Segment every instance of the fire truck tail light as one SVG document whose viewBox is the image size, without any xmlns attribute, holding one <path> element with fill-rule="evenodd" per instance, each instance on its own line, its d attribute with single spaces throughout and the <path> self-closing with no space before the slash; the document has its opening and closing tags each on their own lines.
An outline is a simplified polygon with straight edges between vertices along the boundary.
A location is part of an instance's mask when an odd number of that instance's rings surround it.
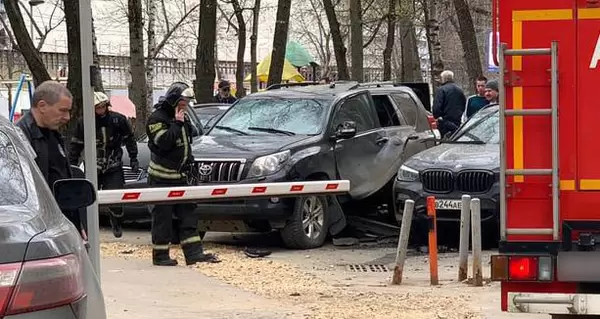
<svg viewBox="0 0 600 319">
<path fill-rule="evenodd" d="M 503 281 L 508 280 L 508 256 L 500 255 L 492 255 L 491 258 L 491 281 Z"/>
<path fill-rule="evenodd" d="M 553 269 L 552 258 L 547 256 L 542 256 L 538 258 L 538 281 L 552 281 L 553 277 Z"/>
<path fill-rule="evenodd" d="M 524 280 L 526 281 L 531 280 L 536 280 L 538 273 L 538 265 L 536 257 L 528 256 L 513 256 L 509 258 L 509 280 Z"/>
<path fill-rule="evenodd" d="M 553 259 L 549 256 L 517 256 L 495 255 L 491 257 L 491 277 L 492 281 L 553 281 Z"/>
</svg>

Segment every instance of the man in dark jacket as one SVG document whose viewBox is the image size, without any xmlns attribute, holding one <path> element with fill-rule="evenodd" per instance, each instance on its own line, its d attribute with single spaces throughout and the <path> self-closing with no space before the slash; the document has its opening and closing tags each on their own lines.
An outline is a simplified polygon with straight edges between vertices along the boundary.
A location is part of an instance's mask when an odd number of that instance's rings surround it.
<svg viewBox="0 0 600 319">
<path fill-rule="evenodd" d="M 124 189 L 124 177 L 122 157 L 123 153 L 122 146 L 124 143 L 129 154 L 131 169 L 136 173 L 139 169 L 139 164 L 137 159 L 138 151 L 132 128 L 130 123 L 124 115 L 109 110 L 110 104 L 109 98 L 103 92 L 95 92 L 94 97 L 96 136 L 97 162 L 98 182 L 98 189 Z M 70 145 L 69 158 L 71 165 L 78 165 L 81 154 L 84 148 L 84 126 L 83 119 L 78 120 Z M 112 227 L 113 235 L 119 239 L 122 235 L 122 231 L 121 220 L 123 216 L 123 207 L 119 205 L 108 208 L 110 209 L 110 222 Z"/>
<path fill-rule="evenodd" d="M 218 92 L 216 96 L 214 98 L 214 102 L 217 103 L 232 104 L 237 100 L 236 97 L 235 97 L 231 95 L 230 82 L 226 80 L 221 80 L 218 85 Z"/>
<path fill-rule="evenodd" d="M 176 82 L 167 91 L 165 96 L 155 107 L 153 113 L 149 116 L 146 128 L 151 156 L 148 168 L 148 183 L 150 187 L 168 187 L 187 186 L 194 161 L 191 150 L 191 144 L 193 131 L 191 123 L 185 118 L 185 111 L 194 95 L 193 90 L 186 83 Z M 199 262 L 220 262 L 213 254 L 204 254 L 202 240 L 197 231 L 198 218 L 194 217 L 195 204 L 156 204 L 152 210 L 152 222 L 153 264 L 160 266 L 177 266 L 177 261 L 170 258 L 169 251 L 173 229 L 173 217 L 177 217 L 180 221 L 179 226 L 180 244 L 182 248 L 187 266 Z"/>
<path fill-rule="evenodd" d="M 442 137 L 444 137 L 455 131 L 461 124 L 462 116 L 465 110 L 466 100 L 463 90 L 454 83 L 454 72 L 446 70 L 441 73 L 441 81 L 442 85 L 437 90 L 432 108 L 433 116 L 438 120 L 438 128 Z"/>
<path fill-rule="evenodd" d="M 73 98 L 69 90 L 63 85 L 54 81 L 46 81 L 37 86 L 34 92 L 30 111 L 17 122 L 16 126 L 22 130 L 37 155 L 35 161 L 51 190 L 56 180 L 72 178 L 72 173 L 68 158 L 65 149 L 65 143 L 58 129 L 69 122 Z M 85 227 L 85 217 L 78 211 L 63 213 L 74 225 L 86 240 Z"/>
</svg>

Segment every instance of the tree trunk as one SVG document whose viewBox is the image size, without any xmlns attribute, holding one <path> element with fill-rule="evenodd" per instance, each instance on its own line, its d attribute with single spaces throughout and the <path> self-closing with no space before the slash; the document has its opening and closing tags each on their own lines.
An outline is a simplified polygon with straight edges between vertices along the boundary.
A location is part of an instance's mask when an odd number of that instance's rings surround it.
<svg viewBox="0 0 600 319">
<path fill-rule="evenodd" d="M 97 39 L 95 31 L 95 27 L 93 17 L 92 19 L 92 41 L 93 59 L 93 63 L 95 67 L 91 73 L 93 87 L 95 92 L 105 92 L 103 85 L 101 69 L 100 60 L 98 52 L 97 43 Z"/>
<path fill-rule="evenodd" d="M 273 41 L 273 47 L 270 66 L 268 76 L 267 86 L 283 82 L 282 81 L 282 75 L 285 58 L 287 43 L 291 5 L 291 0 L 279 0 L 276 17 L 276 22 Z"/>
<path fill-rule="evenodd" d="M 363 50 L 363 32 L 362 9 L 361 0 L 350 0 L 350 19 L 351 27 L 350 25 L 351 33 L 351 57 L 352 63 L 351 70 L 352 79 L 359 82 L 364 82 L 364 74 L 363 61 L 364 57 Z"/>
<path fill-rule="evenodd" d="M 466 65 L 470 83 L 475 83 L 476 79 L 482 74 L 482 67 L 480 54 L 475 30 L 472 18 L 470 13 L 468 3 L 464 0 L 454 0 L 454 5 L 460 28 L 458 34 L 460 38 L 464 53 L 464 60 Z M 473 87 L 471 84 L 469 87 Z"/>
<path fill-rule="evenodd" d="M 231 1 L 238 25 L 238 46 L 237 50 L 236 73 L 236 96 L 239 98 L 245 96 L 244 79 L 244 59 L 246 47 L 246 25 L 243 14 L 243 10 L 238 0 L 231 0 Z"/>
<path fill-rule="evenodd" d="M 437 18 L 437 0 L 426 0 L 423 6 L 424 16 L 426 23 L 426 33 L 430 58 L 431 70 L 431 84 L 435 91 L 440 86 L 440 75 L 444 68 L 444 65 L 441 56 L 441 44 L 439 40 L 439 22 Z"/>
<path fill-rule="evenodd" d="M 145 62 L 143 32 L 144 28 L 143 17 L 142 4 L 141 0 L 128 0 L 128 17 L 129 31 L 131 83 L 129 93 L 129 98 L 136 106 L 136 116 L 135 135 L 139 136 L 145 133 L 145 125 L 149 111 L 147 104 L 147 86 L 145 74 L 146 67 Z"/>
<path fill-rule="evenodd" d="M 69 140 L 76 122 L 82 115 L 83 95 L 81 62 L 81 45 L 80 36 L 79 13 L 79 0 L 63 0 L 65 16 L 65 21 L 67 30 L 68 50 L 68 74 L 67 87 L 73 96 L 73 101 L 71 113 L 71 121 L 63 130 L 67 141 Z"/>
<path fill-rule="evenodd" d="M 388 0 L 388 5 L 387 28 L 387 36 L 386 41 L 385 48 L 383 52 L 383 80 L 387 81 L 391 80 L 392 67 L 392 63 L 391 59 L 394 46 L 396 23 L 396 0 Z"/>
<path fill-rule="evenodd" d="M 148 30 L 147 34 L 148 48 L 145 71 L 146 72 L 147 90 L 146 94 L 147 106 L 150 107 L 154 104 L 154 96 L 153 92 L 154 86 L 154 61 L 155 59 L 157 46 L 156 41 L 155 25 L 157 12 L 157 9 L 155 0 L 147 0 L 148 16 Z M 169 23 L 167 20 L 165 23 Z"/>
<path fill-rule="evenodd" d="M 328 21 L 330 29 L 334 50 L 336 60 L 337 76 L 337 80 L 349 80 L 350 78 L 346 55 L 347 54 L 347 50 L 344 44 L 340 29 L 340 25 L 337 18 L 332 0 L 323 0 L 323 4 L 324 8 Z"/>
<path fill-rule="evenodd" d="M 252 34 L 250 40 L 251 42 L 250 47 L 251 53 L 251 68 L 250 66 L 251 74 L 251 81 L 250 79 L 251 92 L 253 93 L 258 91 L 257 66 L 258 65 L 257 56 L 257 41 L 258 37 L 259 17 L 260 6 L 261 0 L 255 0 L 253 11 L 253 15 Z"/>
<path fill-rule="evenodd" d="M 416 14 L 414 4 L 406 1 L 401 1 L 401 11 L 403 14 L 399 20 L 399 33 L 401 44 L 401 80 L 404 82 L 420 82 L 423 80 L 421 70 L 421 62 L 418 50 L 418 43 L 416 37 L 416 32 L 414 22 Z"/>
<path fill-rule="evenodd" d="M 19 1 L 13 0 L 11 1 L 3 1 L 4 6 L 13 32 L 21 54 L 22 54 L 32 75 L 34 83 L 36 86 L 47 80 L 51 80 L 51 78 L 36 47 L 33 42 L 29 34 L 19 7 Z M 73 13 L 65 13 L 65 16 L 70 15 L 78 15 L 78 10 Z M 65 3 L 73 1 L 65 0 Z M 69 49 L 71 46 L 69 42 Z"/>
<path fill-rule="evenodd" d="M 195 72 L 196 76 L 195 89 L 195 94 L 196 100 L 200 103 L 211 102 L 213 98 L 213 91 L 215 75 L 215 50 L 217 19 L 217 0 L 201 0 L 199 22 L 199 39 L 196 51 L 196 61 Z"/>
</svg>

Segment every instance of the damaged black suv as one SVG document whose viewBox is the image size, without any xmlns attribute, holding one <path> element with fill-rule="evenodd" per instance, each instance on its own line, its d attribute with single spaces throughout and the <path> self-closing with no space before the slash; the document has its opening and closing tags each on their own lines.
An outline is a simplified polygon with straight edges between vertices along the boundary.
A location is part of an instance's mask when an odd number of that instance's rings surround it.
<svg viewBox="0 0 600 319">
<path fill-rule="evenodd" d="M 279 230 L 286 247 L 305 249 L 321 246 L 329 233 L 336 234 L 346 226 L 346 220 L 340 204 L 363 199 L 382 192 L 393 201 L 391 186 L 402 161 L 434 144 L 422 141 L 434 137 L 425 108 L 413 90 L 407 86 L 387 84 L 359 84 L 355 81 L 322 85 L 281 85 L 241 98 L 215 123 L 212 129 L 194 143 L 193 150 L 198 170 L 204 173 L 199 184 L 258 183 L 345 179 L 350 181 L 351 189 L 348 195 L 236 200 L 199 203 L 197 211 L 201 221 L 199 226 L 201 231 L 247 232 Z"/>
</svg>

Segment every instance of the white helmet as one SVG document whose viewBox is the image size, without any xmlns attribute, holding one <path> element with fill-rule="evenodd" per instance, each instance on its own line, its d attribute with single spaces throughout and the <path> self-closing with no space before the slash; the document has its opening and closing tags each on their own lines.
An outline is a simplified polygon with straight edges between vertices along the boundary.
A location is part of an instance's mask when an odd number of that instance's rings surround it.
<svg viewBox="0 0 600 319">
<path fill-rule="evenodd" d="M 109 98 L 108 97 L 105 93 L 99 92 L 94 92 L 94 106 L 95 106 L 101 103 L 108 102 L 109 102 Z"/>
</svg>

